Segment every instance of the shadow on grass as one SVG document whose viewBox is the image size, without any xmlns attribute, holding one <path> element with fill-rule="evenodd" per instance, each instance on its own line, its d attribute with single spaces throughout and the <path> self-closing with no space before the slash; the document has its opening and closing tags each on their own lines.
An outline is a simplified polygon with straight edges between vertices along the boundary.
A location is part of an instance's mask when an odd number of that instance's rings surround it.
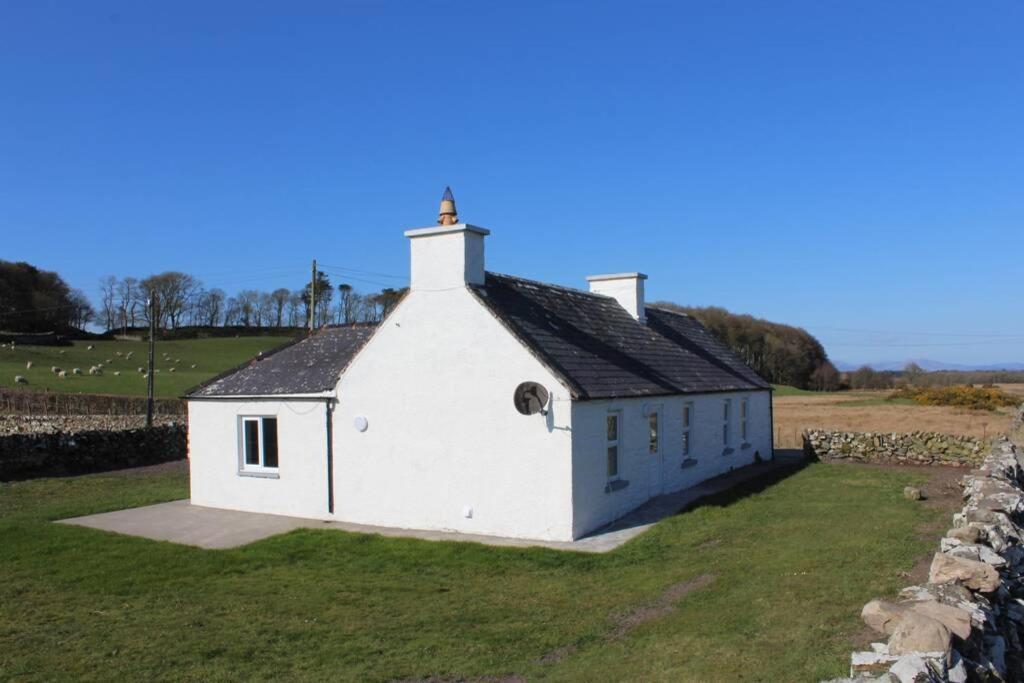
<svg viewBox="0 0 1024 683">
<path fill-rule="evenodd" d="M 706 505 L 723 507 L 751 495 L 758 493 L 801 470 L 808 462 L 800 449 L 776 449 L 774 460 L 742 467 L 697 484 L 692 487 L 653 498 L 623 517 L 597 530 L 586 536 L 601 536 L 649 526 L 669 517 Z"/>
<path fill-rule="evenodd" d="M 750 496 L 758 494 L 801 471 L 804 467 L 815 461 L 804 457 L 801 449 L 776 449 L 776 460 L 781 461 L 771 469 L 765 471 L 758 476 L 737 482 L 727 489 L 705 495 L 679 509 L 676 514 L 681 514 L 702 507 L 727 507 Z M 732 473 L 722 476 L 729 477 Z M 713 483 L 714 479 L 707 483 Z"/>
</svg>

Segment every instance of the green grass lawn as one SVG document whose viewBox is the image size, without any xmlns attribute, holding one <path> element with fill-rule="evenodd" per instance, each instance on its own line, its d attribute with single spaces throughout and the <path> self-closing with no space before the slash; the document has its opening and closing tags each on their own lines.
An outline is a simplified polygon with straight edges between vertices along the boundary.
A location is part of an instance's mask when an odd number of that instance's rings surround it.
<svg viewBox="0 0 1024 683">
<path fill-rule="evenodd" d="M 901 574 L 936 543 L 919 532 L 946 514 L 902 498 L 902 487 L 924 475 L 852 466 L 813 464 L 762 489 L 717 499 L 668 520 L 607 556 L 375 537 L 328 530 L 299 530 L 234 550 L 210 551 L 57 524 L 49 520 L 185 497 L 188 483 L 183 473 L 136 476 L 96 475 L 0 484 L 0 679 L 26 681 L 79 680 L 386 680 L 520 675 L 528 680 L 619 681 L 815 681 L 844 674 L 861 625 L 858 611 L 869 598 L 891 594 L 908 582 Z M 673 586 L 696 579 L 704 584 L 672 604 Z"/>
<path fill-rule="evenodd" d="M 774 395 L 778 396 L 823 395 L 823 392 L 812 391 L 802 389 L 788 385 L 774 384 L 772 386 Z"/>
<path fill-rule="evenodd" d="M 71 346 L 63 347 L 43 346 L 21 346 L 0 348 L 0 387 L 15 387 L 15 376 L 22 375 L 29 381 L 25 390 L 145 396 L 147 383 L 137 368 L 147 366 L 148 343 L 142 342 L 108 341 L 83 342 L 77 341 Z M 158 397 L 178 397 L 187 389 L 254 356 L 261 351 L 267 351 L 287 341 L 290 337 L 240 337 L 236 338 L 214 338 L 156 342 L 155 360 L 155 392 Z M 102 376 L 89 376 L 88 369 L 100 363 L 105 363 Z M 61 379 L 50 370 L 54 365 L 68 371 L 68 377 Z M 81 368 L 83 375 L 72 376 L 72 368 Z M 28 361 L 33 363 L 32 369 L 25 369 Z M 129 360 L 124 357 L 129 352 L 134 353 Z M 168 354 L 172 360 L 166 362 L 164 354 Z M 89 345 L 95 346 L 92 351 L 86 350 Z"/>
</svg>

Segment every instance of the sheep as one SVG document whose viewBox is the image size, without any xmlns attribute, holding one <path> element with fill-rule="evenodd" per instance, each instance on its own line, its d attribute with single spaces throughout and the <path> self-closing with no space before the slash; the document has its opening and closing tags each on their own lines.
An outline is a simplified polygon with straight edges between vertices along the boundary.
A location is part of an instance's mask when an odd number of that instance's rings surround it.
<svg viewBox="0 0 1024 683">
<path fill-rule="evenodd" d="M 133 351 L 129 351 L 125 356 L 126 359 L 130 359 L 132 356 L 134 352 Z M 119 354 L 120 356 L 120 351 Z"/>
<path fill-rule="evenodd" d="M 105 359 L 105 364 L 109 365 L 110 364 L 114 361 L 111 359 Z"/>
<path fill-rule="evenodd" d="M 103 372 L 102 371 L 102 367 L 94 366 L 89 369 L 89 374 L 93 376 L 102 376 Z"/>
<path fill-rule="evenodd" d="M 73 368 L 72 373 L 75 375 L 82 375 L 82 371 L 81 368 Z"/>
<path fill-rule="evenodd" d="M 59 355 L 63 355 L 65 354 L 65 350 L 59 350 Z"/>
<path fill-rule="evenodd" d="M 87 345 L 87 350 L 90 351 L 94 350 L 94 346 L 92 345 Z"/>
<path fill-rule="evenodd" d="M 120 351 L 115 351 L 115 355 L 119 357 L 122 356 L 122 352 Z"/>
<path fill-rule="evenodd" d="M 138 373 L 143 374 L 145 373 L 145 371 L 143 367 L 138 367 L 137 370 Z"/>
<path fill-rule="evenodd" d="M 190 368 L 192 369 L 196 369 L 197 365 L 195 364 L 191 364 Z"/>
<path fill-rule="evenodd" d="M 31 361 L 27 361 L 26 365 L 26 369 L 29 370 L 33 367 L 33 362 Z"/>
<path fill-rule="evenodd" d="M 113 375 L 116 376 L 120 376 L 121 372 L 119 371 L 114 371 Z"/>
<path fill-rule="evenodd" d="M 170 367 L 168 371 L 171 373 L 175 372 L 176 370 L 176 368 L 174 367 Z"/>
<path fill-rule="evenodd" d="M 24 376 L 20 375 L 16 375 L 14 379 L 15 383 L 18 384 L 28 384 L 28 381 Z"/>
<path fill-rule="evenodd" d="M 67 372 L 63 370 L 61 370 L 57 373 L 59 378 L 64 379 L 67 377 Z"/>
<path fill-rule="evenodd" d="M 55 374 L 59 373 L 61 370 L 62 369 L 57 366 L 52 366 L 51 368 L 51 372 Z"/>
<path fill-rule="evenodd" d="M 177 359 L 175 359 L 174 362 L 175 364 L 179 364 L 181 361 L 181 359 L 179 358 Z"/>
</svg>

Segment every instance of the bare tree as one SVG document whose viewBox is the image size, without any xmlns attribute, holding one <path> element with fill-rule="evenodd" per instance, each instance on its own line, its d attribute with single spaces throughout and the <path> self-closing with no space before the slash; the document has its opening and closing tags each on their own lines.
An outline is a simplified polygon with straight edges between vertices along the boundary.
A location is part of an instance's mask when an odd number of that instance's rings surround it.
<svg viewBox="0 0 1024 683">
<path fill-rule="evenodd" d="M 236 297 L 239 307 L 239 318 L 240 324 L 247 327 L 251 326 L 254 322 L 259 295 L 258 291 L 252 290 L 241 290 Z"/>
<path fill-rule="evenodd" d="M 289 293 L 287 303 L 287 317 L 289 326 L 295 327 L 301 325 L 300 316 L 303 306 L 303 293 L 300 289 Z"/>
<path fill-rule="evenodd" d="M 271 295 L 265 292 L 260 292 L 257 297 L 255 312 L 256 326 L 261 327 L 265 324 L 269 325 L 273 319 L 275 304 L 274 300 Z"/>
<path fill-rule="evenodd" d="M 71 306 L 69 312 L 69 322 L 74 328 L 83 329 L 95 316 L 95 312 L 85 294 L 80 289 L 71 289 L 69 298 Z"/>
<path fill-rule="evenodd" d="M 106 330 L 112 330 L 116 325 L 118 309 L 116 302 L 117 294 L 118 280 L 114 275 L 109 275 L 100 279 L 101 305 L 101 311 L 103 319 L 103 324 Z"/>
<path fill-rule="evenodd" d="M 288 289 L 282 288 L 278 288 L 270 294 L 274 304 L 275 316 L 275 327 L 281 327 L 284 320 L 284 310 L 289 301 L 291 293 Z"/>
<path fill-rule="evenodd" d="M 339 297 L 338 314 L 338 322 L 344 324 L 355 322 L 358 311 L 356 305 L 358 301 L 358 295 L 352 286 L 346 283 L 338 284 Z"/>
<path fill-rule="evenodd" d="M 142 286 L 151 294 L 155 294 L 158 304 L 157 322 L 163 327 L 177 328 L 181 323 L 182 318 L 191 304 L 196 291 L 200 288 L 200 283 L 196 278 L 188 274 L 176 271 L 169 271 L 157 275 L 151 276 L 142 282 Z"/>
<path fill-rule="evenodd" d="M 216 327 L 223 311 L 226 295 L 224 291 L 218 288 L 214 288 L 200 293 L 197 297 L 196 316 L 199 324 L 211 327 Z"/>
<path fill-rule="evenodd" d="M 138 299 L 140 288 L 138 280 L 133 277 L 124 277 L 119 281 L 117 286 L 118 306 L 121 326 L 127 330 L 128 327 L 134 327 L 136 322 L 136 311 L 138 304 Z"/>
<path fill-rule="evenodd" d="M 227 299 L 225 304 L 224 321 L 224 326 L 231 326 L 238 325 L 241 319 L 242 306 L 237 297 L 232 297 Z"/>
</svg>

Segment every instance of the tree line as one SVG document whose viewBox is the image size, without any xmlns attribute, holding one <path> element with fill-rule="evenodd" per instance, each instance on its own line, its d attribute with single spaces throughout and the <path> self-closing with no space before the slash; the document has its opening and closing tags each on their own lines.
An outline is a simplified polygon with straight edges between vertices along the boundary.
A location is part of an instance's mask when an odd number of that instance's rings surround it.
<svg viewBox="0 0 1024 683">
<path fill-rule="evenodd" d="M 80 290 L 72 288 L 55 272 L 42 270 L 24 262 L 12 262 L 0 260 L 0 330 L 20 332 L 63 332 L 73 329 L 82 329 L 91 321 L 95 313 L 86 295 Z"/>
<path fill-rule="evenodd" d="M 742 314 L 735 314 L 719 307 L 689 307 L 660 301 L 658 305 L 690 315 L 706 327 L 764 379 L 774 384 L 783 384 L 809 390 L 832 391 L 840 388 L 840 374 L 829 360 L 823 346 L 815 337 L 803 329 Z"/>
<path fill-rule="evenodd" d="M 107 276 L 100 280 L 98 305 L 94 306 L 82 291 L 71 287 L 55 272 L 43 270 L 24 262 L 0 261 L 0 330 L 15 332 L 55 332 L 65 334 L 83 330 L 91 323 L 108 331 L 125 331 L 149 326 L 149 300 L 154 302 L 154 325 L 163 331 L 186 327 L 306 327 L 312 318 L 314 326 L 380 321 L 403 296 L 405 289 L 385 288 L 379 292 L 361 293 L 347 283 L 333 284 L 327 274 L 319 271 L 315 289 L 311 280 L 296 289 L 279 288 L 272 291 L 245 289 L 230 295 L 220 288 L 206 288 L 196 276 L 178 271 L 168 271 L 143 278 Z"/>
<path fill-rule="evenodd" d="M 154 323 L 160 330 L 170 330 L 182 327 L 304 327 L 312 319 L 314 326 L 380 321 L 400 299 L 405 290 L 388 288 L 376 293 L 360 293 L 347 283 L 332 284 L 328 275 L 319 271 L 315 289 L 311 280 L 298 289 L 279 288 L 272 291 L 245 289 L 231 295 L 219 288 L 205 288 L 200 280 L 189 274 L 177 271 L 169 271 L 144 278 L 107 276 L 100 280 L 100 301 L 96 323 L 109 330 L 128 329 L 149 325 L 148 300 L 154 300 Z"/>
</svg>

